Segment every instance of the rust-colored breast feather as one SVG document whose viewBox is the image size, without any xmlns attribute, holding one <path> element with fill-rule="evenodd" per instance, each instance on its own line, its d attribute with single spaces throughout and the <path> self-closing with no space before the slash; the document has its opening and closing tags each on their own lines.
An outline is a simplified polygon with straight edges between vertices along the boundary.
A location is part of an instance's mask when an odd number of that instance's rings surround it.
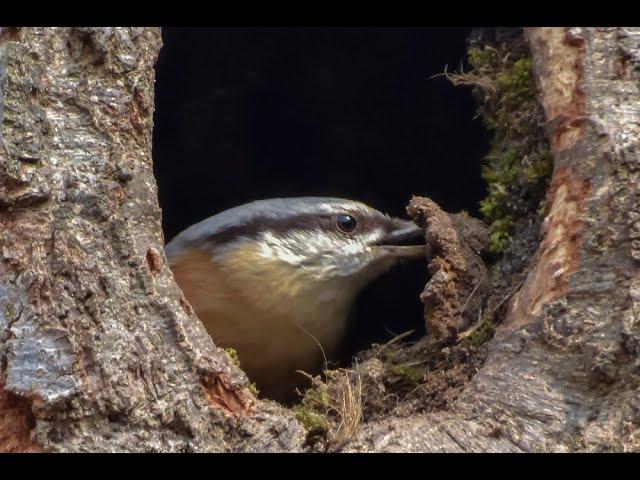
<svg viewBox="0 0 640 480">
<path fill-rule="evenodd" d="M 223 264 L 213 261 L 211 254 L 191 247 L 171 259 L 170 264 L 174 277 L 217 346 L 236 348 L 242 368 L 263 393 L 272 398 L 286 399 L 297 385 L 301 384 L 306 378 L 296 370 L 314 371 L 321 364 L 322 354 L 316 342 L 296 324 L 296 319 L 282 311 L 274 315 L 274 309 L 265 307 L 273 302 L 274 298 L 264 298 L 264 309 L 261 299 L 270 293 L 260 290 L 260 285 L 268 284 L 263 276 L 259 282 L 252 282 L 251 274 L 245 278 L 236 274 L 240 271 L 258 273 L 248 266 L 237 268 L 237 261 L 252 263 L 255 259 L 249 254 L 235 255 L 233 273 Z"/>
</svg>

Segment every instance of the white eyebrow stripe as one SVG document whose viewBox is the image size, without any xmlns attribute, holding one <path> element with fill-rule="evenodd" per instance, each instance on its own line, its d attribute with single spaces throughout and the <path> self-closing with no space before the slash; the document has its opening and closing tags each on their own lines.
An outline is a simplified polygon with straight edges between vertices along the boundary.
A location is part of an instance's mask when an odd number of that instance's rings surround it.
<svg viewBox="0 0 640 480">
<path fill-rule="evenodd" d="M 336 249 L 335 237 L 326 234 L 321 229 L 307 230 L 293 230 L 282 236 L 277 236 L 267 230 L 259 235 L 257 242 L 260 246 L 259 255 L 265 258 L 272 259 L 277 258 L 290 264 L 297 266 L 301 265 L 310 258 L 320 255 L 354 255 L 363 250 L 363 245 L 367 246 L 383 236 L 385 231 L 378 227 L 363 237 L 345 237 L 345 241 L 340 243 L 340 249 Z"/>
</svg>

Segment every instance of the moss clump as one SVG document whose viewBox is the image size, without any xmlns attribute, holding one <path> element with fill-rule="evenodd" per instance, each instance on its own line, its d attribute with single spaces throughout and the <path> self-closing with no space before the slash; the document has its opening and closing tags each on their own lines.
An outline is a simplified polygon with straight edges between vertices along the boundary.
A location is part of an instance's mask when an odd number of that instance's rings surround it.
<svg viewBox="0 0 640 480">
<path fill-rule="evenodd" d="M 240 361 L 237 352 L 234 348 L 225 348 L 224 350 L 231 359 L 234 365 L 238 367 L 240 367 Z"/>
<path fill-rule="evenodd" d="M 241 369 L 241 363 L 237 351 L 233 348 L 229 347 L 224 349 L 227 354 L 230 358 L 235 366 Z M 249 390 L 256 398 L 259 394 L 259 390 L 254 382 L 249 384 Z"/>
<path fill-rule="evenodd" d="M 311 408 L 302 406 L 297 408 L 296 407 L 295 415 L 296 419 L 302 424 L 309 434 L 313 434 L 321 432 L 327 429 L 327 420 L 325 415 L 318 412 Z"/>
<path fill-rule="evenodd" d="M 312 387 L 307 390 L 304 395 L 301 403 L 294 407 L 296 419 L 303 425 L 310 435 L 327 432 L 330 422 L 328 417 L 329 409 L 329 397 L 327 384 L 321 381 L 319 377 L 310 377 L 312 382 Z"/>
<path fill-rule="evenodd" d="M 394 391 L 401 391 L 405 388 L 413 388 L 422 382 L 426 371 L 424 365 L 413 362 L 406 358 L 401 349 L 392 347 L 385 350 L 379 355 L 382 362 L 382 377 L 388 387 L 393 386 Z"/>
<path fill-rule="evenodd" d="M 495 46 L 487 44 L 469 48 L 468 59 L 472 68 L 469 72 L 447 75 L 455 85 L 471 85 L 479 101 L 478 113 L 493 136 L 482 175 L 488 185 L 488 195 L 481 203 L 481 211 L 490 226 L 491 243 L 490 248 L 494 253 L 504 252 L 511 243 L 517 221 L 532 215 L 538 215 L 553 168 L 552 156 L 544 133 L 544 116 L 537 98 L 537 92 L 532 71 L 532 61 L 525 43 L 521 41 Z"/>
<path fill-rule="evenodd" d="M 241 363 L 237 351 L 233 348 L 229 347 L 224 349 L 225 353 L 229 356 L 233 363 L 236 367 L 241 368 Z M 259 390 L 255 383 L 250 383 L 249 390 L 256 398 L 259 394 Z"/>
<path fill-rule="evenodd" d="M 256 397 L 258 396 L 260 392 L 255 383 L 250 383 L 249 388 L 250 392 Z"/>
<path fill-rule="evenodd" d="M 294 409 L 296 418 L 304 427 L 307 431 L 307 443 L 313 445 L 322 450 L 339 450 L 344 443 L 353 436 L 362 419 L 362 384 L 361 379 L 357 372 L 343 369 L 325 371 L 326 378 L 322 380 L 319 376 L 313 377 L 309 376 L 313 385 L 305 392 L 301 402 Z"/>
<path fill-rule="evenodd" d="M 466 338 L 468 342 L 475 346 L 479 346 L 485 343 L 491 339 L 494 335 L 495 329 L 491 321 L 486 320 L 481 323 L 478 327 L 470 333 L 468 335 Z"/>
<path fill-rule="evenodd" d="M 392 372 L 405 380 L 410 384 L 417 385 L 423 380 L 424 376 L 424 370 L 416 367 L 416 366 L 406 363 L 402 364 L 394 365 L 390 368 Z"/>
</svg>

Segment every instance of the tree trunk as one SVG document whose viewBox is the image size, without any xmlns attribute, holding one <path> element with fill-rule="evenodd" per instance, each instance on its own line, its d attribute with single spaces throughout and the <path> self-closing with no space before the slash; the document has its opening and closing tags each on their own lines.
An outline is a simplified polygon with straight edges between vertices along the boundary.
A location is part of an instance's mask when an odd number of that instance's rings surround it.
<svg viewBox="0 0 640 480">
<path fill-rule="evenodd" d="M 174 282 L 165 259 L 151 155 L 154 65 L 161 43 L 159 28 L 27 28 L 3 30 L 0 39 L 0 305 L 0 451 L 171 451 L 298 450 L 305 434 L 288 411 L 267 403 L 257 403 L 249 391 L 246 377 L 234 366 L 224 351 L 216 348 Z"/>
<path fill-rule="evenodd" d="M 0 30 L 0 451 L 302 451 L 306 433 L 289 410 L 251 396 L 246 377 L 222 350 L 216 348 L 176 286 L 166 263 L 151 158 L 154 64 L 161 42 L 158 28 L 29 28 Z M 640 450 L 640 325 L 635 313 L 640 307 L 640 240 L 639 157 L 636 145 L 640 132 L 640 29 L 590 29 L 536 28 L 527 30 L 554 160 L 541 241 L 518 291 L 504 300 L 508 311 L 489 344 L 487 359 L 449 408 L 402 418 L 392 415 L 360 425 L 341 445 L 345 451 L 513 451 Z"/>
</svg>

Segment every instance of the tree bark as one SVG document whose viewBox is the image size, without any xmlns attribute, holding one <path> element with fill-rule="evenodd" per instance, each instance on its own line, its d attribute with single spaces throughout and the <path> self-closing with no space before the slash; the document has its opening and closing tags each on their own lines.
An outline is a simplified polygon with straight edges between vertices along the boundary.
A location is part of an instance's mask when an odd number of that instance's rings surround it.
<svg viewBox="0 0 640 480">
<path fill-rule="evenodd" d="M 288 411 L 269 403 L 257 402 L 248 390 L 247 379 L 222 350 L 216 348 L 174 282 L 165 259 L 151 155 L 154 65 L 161 43 L 159 28 L 29 28 L 3 30 L 0 34 L 0 261 L 0 451 L 161 451 L 298 450 L 305 434 Z"/>
<path fill-rule="evenodd" d="M 30 28 L 0 31 L 0 451 L 301 451 L 306 434 L 287 409 L 252 397 L 245 375 L 215 346 L 175 284 L 166 263 L 151 158 L 154 64 L 161 42 L 158 28 Z M 392 416 L 362 424 L 343 446 L 345 451 L 640 451 L 640 323 L 636 315 L 640 300 L 640 172 L 637 145 L 640 129 L 640 28 L 534 28 L 527 30 L 555 163 L 541 240 L 520 289 L 506 301 L 507 313 L 488 346 L 488 358 L 448 409 L 401 418 Z"/>
</svg>

